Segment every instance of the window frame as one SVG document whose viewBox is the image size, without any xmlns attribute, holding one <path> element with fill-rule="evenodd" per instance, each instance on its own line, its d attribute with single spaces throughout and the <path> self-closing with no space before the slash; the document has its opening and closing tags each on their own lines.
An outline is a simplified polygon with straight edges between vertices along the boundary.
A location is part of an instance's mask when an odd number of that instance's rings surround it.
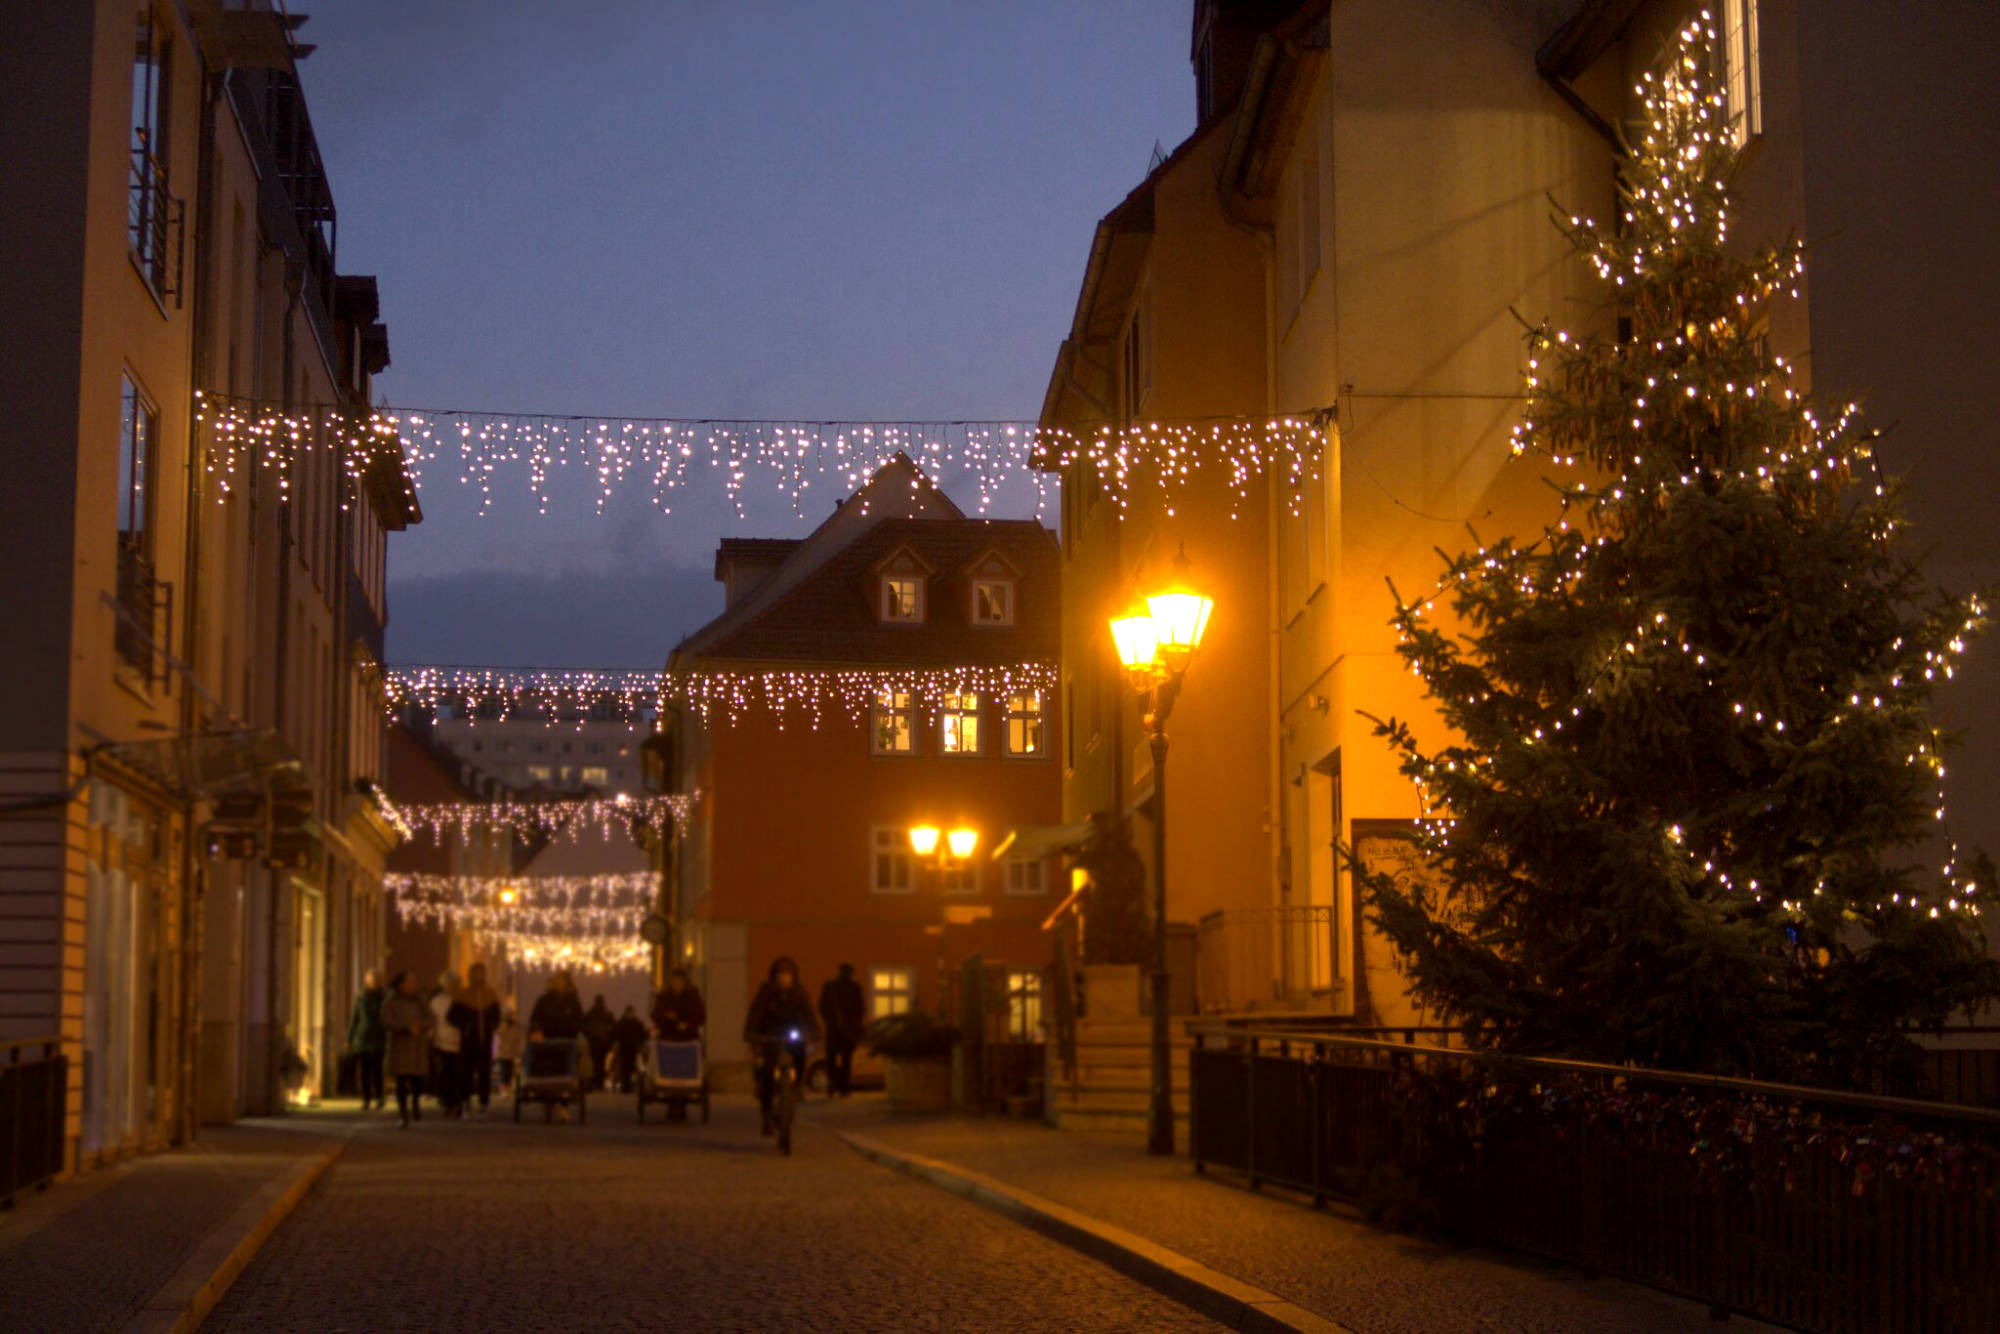
<svg viewBox="0 0 2000 1334">
<path fill-rule="evenodd" d="M 153 555 L 155 481 L 160 414 L 159 409 L 129 366 L 121 371 L 120 426 L 118 461 L 118 491 L 114 521 L 119 544 L 149 561 Z"/>
<path fill-rule="evenodd" d="M 926 581 L 921 574 L 884 573 L 880 577 L 878 588 L 878 617 L 882 623 L 912 625 L 925 623 L 927 607 Z M 913 593 L 911 615 L 901 615 L 898 609 L 902 601 L 899 596 L 892 605 L 891 597 L 892 589 L 901 584 L 909 584 Z"/>
<path fill-rule="evenodd" d="M 914 691 L 892 689 L 878 692 L 870 710 L 870 736 L 871 754 L 878 756 L 913 756 L 917 754 L 918 710 Z M 884 719 L 900 716 L 905 719 L 902 731 L 906 744 L 900 748 L 884 746 Z M 896 704 L 898 700 L 907 701 L 900 707 Z"/>
<path fill-rule="evenodd" d="M 869 965 L 868 1005 L 871 1022 L 912 1012 L 916 1002 L 916 970 L 912 967 L 893 965 Z M 882 985 L 885 977 L 893 980 L 886 986 Z"/>
<path fill-rule="evenodd" d="M 1002 745 L 1006 758 L 1029 760 L 1046 758 L 1048 753 L 1047 716 L 1043 691 L 1038 690 L 1021 690 L 1008 693 L 1003 708 Z M 1028 748 L 1016 748 L 1015 731 L 1018 723 L 1025 738 L 1031 726 L 1036 738 L 1036 744 Z M 1016 700 L 1032 701 L 1033 709 L 1016 709 Z"/>
<path fill-rule="evenodd" d="M 978 897 L 983 891 L 980 857 L 976 851 L 973 856 L 962 859 L 951 856 L 948 852 L 939 853 L 937 877 L 941 895 L 953 897 Z"/>
<path fill-rule="evenodd" d="M 1762 92 L 1758 0 L 1721 0 L 1721 39 L 1716 48 L 1725 103 L 1726 125 L 1732 144 L 1740 149 L 1762 134 Z"/>
<path fill-rule="evenodd" d="M 1018 1041 L 1034 1041 L 1040 1034 L 1044 1000 L 1044 975 L 1040 969 L 1007 969 L 1006 976 L 1007 1024 L 1010 1037 Z"/>
<path fill-rule="evenodd" d="M 949 758 L 978 758 L 984 750 L 983 708 L 980 694 L 969 691 L 953 691 L 945 694 L 940 702 L 938 718 L 940 755 Z M 970 721 L 972 745 L 963 745 L 966 724 Z M 959 744 L 953 745 L 955 723 Z"/>
<path fill-rule="evenodd" d="M 1003 889 L 1004 894 L 1015 897 L 1041 897 L 1047 893 L 1048 880 L 1046 858 L 1038 857 L 1010 857 L 1002 864 L 1006 867 Z M 1034 870 L 1034 883 L 1032 888 L 1024 888 L 1017 886 L 1017 873 L 1029 870 Z"/>
<path fill-rule="evenodd" d="M 1013 580 L 1004 578 L 984 576 L 972 578 L 972 623 L 977 626 L 998 627 L 1007 627 L 1015 624 L 1015 589 Z M 981 599 L 983 590 L 998 590 L 1001 615 L 989 618 L 981 614 L 982 606 Z"/>
<path fill-rule="evenodd" d="M 916 891 L 916 880 L 914 855 L 908 844 L 908 833 L 899 826 L 876 824 L 870 829 L 868 883 L 872 895 L 893 896 L 913 895 Z M 889 886 L 882 885 L 883 858 L 888 858 L 892 871 Z M 894 883 L 898 877 L 893 872 L 899 866 L 901 885 Z"/>
</svg>

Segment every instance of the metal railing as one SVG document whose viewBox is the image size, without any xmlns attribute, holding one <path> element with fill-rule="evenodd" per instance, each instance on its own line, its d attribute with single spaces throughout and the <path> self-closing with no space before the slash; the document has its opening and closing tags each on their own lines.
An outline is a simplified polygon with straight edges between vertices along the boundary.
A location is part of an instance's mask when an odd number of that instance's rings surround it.
<svg viewBox="0 0 2000 1334">
<path fill-rule="evenodd" d="M 1991 1262 L 2000 1232 L 2000 1112 L 1902 1099 L 1369 1039 L 1196 1024 L 1191 1066 L 1191 1154 L 1199 1171 L 1212 1164 L 1324 1198 L 1347 1199 L 1392 1222 L 1466 1236 L 1631 1279 L 1732 1310 L 1811 1330 L 1939 1331 L 2000 1328 L 2000 1267 Z"/>
<path fill-rule="evenodd" d="M 1328 905 L 1257 908 L 1232 908 L 1209 913 L 1197 925 L 1197 989 L 1199 1006 L 1206 1012 L 1240 1012 L 1271 1002 L 1296 1001 L 1333 989 L 1339 977 L 1335 955 L 1338 933 L 1335 910 Z"/>
<path fill-rule="evenodd" d="M 185 222 L 184 202 L 169 191 L 165 169 L 145 147 L 133 147 L 128 200 L 128 242 L 135 260 L 155 294 L 163 299 L 173 296 L 178 306 L 182 283 Z"/>
<path fill-rule="evenodd" d="M 114 632 L 114 647 L 120 659 L 140 674 L 149 690 L 166 680 L 171 649 L 172 586 L 158 578 L 150 561 L 136 545 L 121 535 L 119 546 L 115 604 L 118 617 Z"/>
<path fill-rule="evenodd" d="M 62 1052 L 60 1035 L 0 1042 L 0 1208 L 10 1208 L 18 1191 L 45 1187 L 62 1170 L 66 1124 L 67 1058 Z"/>
</svg>

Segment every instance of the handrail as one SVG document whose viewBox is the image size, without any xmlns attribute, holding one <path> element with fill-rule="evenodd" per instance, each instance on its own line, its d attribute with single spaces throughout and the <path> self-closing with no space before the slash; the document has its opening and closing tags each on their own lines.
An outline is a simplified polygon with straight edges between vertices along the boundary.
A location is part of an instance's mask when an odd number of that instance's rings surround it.
<svg viewBox="0 0 2000 1334">
<path fill-rule="evenodd" d="M 1541 1057 L 1483 1049 L 1460 1049 L 1278 1029 L 1250 1029 L 1197 1021 L 1186 1027 L 1197 1039 L 1208 1036 L 1270 1041 L 1297 1045 L 1334 1046 L 1411 1055 L 1425 1055 L 1489 1065 L 1548 1070 L 1553 1073 L 1596 1075 L 1652 1083 L 1672 1083 L 1691 1087 L 1828 1103 L 1870 1110 L 2000 1125 L 2000 1109 L 1840 1091 L 1801 1085 L 1764 1082 L 1737 1077 L 1662 1070 L 1554 1057 Z"/>
</svg>

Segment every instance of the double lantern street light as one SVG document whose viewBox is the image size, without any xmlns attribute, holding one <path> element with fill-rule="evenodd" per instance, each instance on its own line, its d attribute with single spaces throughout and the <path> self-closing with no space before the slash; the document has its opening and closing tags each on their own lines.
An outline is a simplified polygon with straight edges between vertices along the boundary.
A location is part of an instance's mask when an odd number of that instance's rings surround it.
<svg viewBox="0 0 2000 1334">
<path fill-rule="evenodd" d="M 922 824 L 908 829 L 909 844 L 918 859 L 936 869 L 942 891 L 944 871 L 967 864 L 978 844 L 978 832 L 974 829 L 962 826 L 945 831 L 934 825 Z M 945 932 L 952 919 L 952 908 L 945 906 L 936 929 L 938 940 L 938 983 L 937 1006 L 942 1020 L 948 984 L 949 969 Z"/>
<path fill-rule="evenodd" d="M 1214 601 L 1187 583 L 1188 561 L 1183 543 L 1173 560 L 1174 582 L 1110 621 L 1111 636 L 1131 687 L 1139 695 L 1151 754 L 1154 894 L 1151 987 L 1152 1028 L 1151 1079 L 1148 1153 L 1169 1155 L 1174 1152 L 1174 1128 L 1171 1095 L 1170 983 L 1167 958 L 1165 813 L 1167 738 L 1164 728 L 1188 668 L 1203 639 Z"/>
</svg>

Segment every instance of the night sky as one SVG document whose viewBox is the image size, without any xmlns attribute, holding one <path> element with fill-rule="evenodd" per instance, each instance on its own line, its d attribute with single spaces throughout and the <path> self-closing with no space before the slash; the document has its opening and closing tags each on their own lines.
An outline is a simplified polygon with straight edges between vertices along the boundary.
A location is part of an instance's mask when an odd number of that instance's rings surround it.
<svg viewBox="0 0 2000 1334">
<path fill-rule="evenodd" d="M 730 3 L 320 0 L 299 38 L 319 45 L 302 69 L 339 211 L 339 268 L 379 276 L 393 362 L 376 389 L 393 406 L 673 416 L 873 419 L 1034 417 L 1075 300 L 1094 222 L 1143 177 L 1156 142 L 1169 150 L 1194 127 L 1186 0 L 1010 0 L 1006 3 Z M 437 476 L 421 492 L 425 523 L 390 542 L 390 655 L 393 661 L 649 667 L 721 606 L 709 566 L 720 535 L 793 535 L 824 516 L 819 497 L 803 519 L 766 493 L 739 522 L 715 495 L 685 497 L 667 517 L 637 492 L 598 518 L 582 476 L 538 518 L 516 473 L 482 519 L 468 490 Z M 1032 512 L 1025 493 L 1006 512 Z"/>
</svg>

